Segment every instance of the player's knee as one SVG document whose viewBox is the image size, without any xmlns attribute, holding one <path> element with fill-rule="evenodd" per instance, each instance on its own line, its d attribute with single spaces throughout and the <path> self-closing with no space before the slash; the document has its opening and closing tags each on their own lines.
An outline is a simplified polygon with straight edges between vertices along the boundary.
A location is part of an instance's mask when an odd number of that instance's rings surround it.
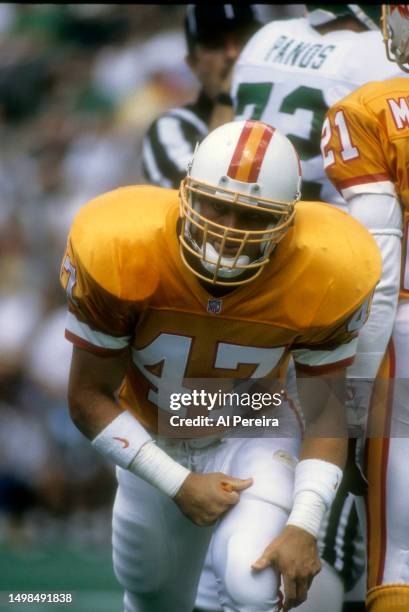
<svg viewBox="0 0 409 612">
<path fill-rule="evenodd" d="M 250 537 L 245 534 L 234 534 L 227 543 L 225 564 L 222 576 L 218 575 L 218 580 L 222 582 L 221 594 L 223 602 L 228 610 L 230 605 L 234 610 L 242 612 L 253 611 L 274 611 L 278 601 L 278 576 L 274 570 L 269 568 L 261 572 L 256 572 L 251 569 L 251 565 L 257 558 L 259 554 Z"/>
</svg>

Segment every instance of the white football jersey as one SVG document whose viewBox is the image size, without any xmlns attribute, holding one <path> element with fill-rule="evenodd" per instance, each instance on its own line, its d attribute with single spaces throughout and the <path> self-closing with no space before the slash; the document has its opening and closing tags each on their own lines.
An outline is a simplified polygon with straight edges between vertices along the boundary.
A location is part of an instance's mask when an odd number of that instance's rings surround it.
<svg viewBox="0 0 409 612">
<path fill-rule="evenodd" d="M 333 31 L 322 35 L 309 25 L 308 17 L 270 22 L 262 28 L 252 37 L 243 50 L 235 67 L 232 90 L 235 100 L 235 119 L 259 119 L 276 127 L 289 137 L 301 157 L 303 176 L 303 199 L 321 200 L 344 206 L 344 201 L 325 176 L 320 150 L 320 137 L 322 125 L 326 112 L 330 106 L 363 84 L 373 80 L 381 80 L 404 74 L 395 65 L 386 59 L 385 50 L 380 31 L 355 32 L 348 30 Z"/>
</svg>

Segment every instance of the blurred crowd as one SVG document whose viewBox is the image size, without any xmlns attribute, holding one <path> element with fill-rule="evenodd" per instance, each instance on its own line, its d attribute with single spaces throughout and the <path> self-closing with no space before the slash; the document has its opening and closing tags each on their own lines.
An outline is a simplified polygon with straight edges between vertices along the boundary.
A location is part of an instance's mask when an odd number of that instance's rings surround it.
<svg viewBox="0 0 409 612">
<path fill-rule="evenodd" d="M 103 526 L 113 496 L 114 473 L 73 426 L 69 418 L 65 396 L 71 346 L 64 338 L 65 297 L 58 281 L 60 263 L 70 222 L 78 208 L 95 195 L 122 185 L 141 182 L 140 148 L 143 136 L 150 122 L 165 109 L 191 100 L 198 86 L 184 62 L 186 50 L 183 34 L 184 5 L 42 4 L 0 4 L 0 447 L 0 541 L 14 544 L 35 541 L 39 527 L 52 538 L 61 525 L 70 530 L 77 525 L 83 537 L 105 540 L 110 534 Z M 300 5 L 277 7 L 259 4 L 261 21 L 300 14 Z"/>
</svg>

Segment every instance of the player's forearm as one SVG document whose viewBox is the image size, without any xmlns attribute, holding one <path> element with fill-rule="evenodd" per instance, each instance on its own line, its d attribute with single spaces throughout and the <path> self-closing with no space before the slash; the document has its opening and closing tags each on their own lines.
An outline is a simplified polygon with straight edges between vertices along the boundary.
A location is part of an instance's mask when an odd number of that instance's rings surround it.
<svg viewBox="0 0 409 612">
<path fill-rule="evenodd" d="M 347 449 L 347 425 L 345 403 L 345 383 L 344 372 L 341 377 L 328 378 L 322 381 L 309 379 L 310 387 L 308 396 L 310 402 L 316 385 L 320 385 L 321 394 L 315 398 L 315 412 L 312 418 L 306 420 L 305 433 L 300 455 L 300 459 L 318 459 L 332 463 L 343 469 L 346 461 Z M 303 408 L 305 405 L 306 395 L 301 396 L 304 400 Z M 325 385 L 327 392 L 325 396 Z M 307 407 L 306 412 L 310 412 Z"/>
<path fill-rule="evenodd" d="M 106 458 L 124 469 L 128 469 L 173 498 L 190 472 L 175 461 L 156 445 L 149 433 L 130 412 L 120 410 L 112 397 L 94 391 L 80 394 L 80 400 L 73 403 L 73 408 L 70 408 L 72 418 L 77 427 L 91 440 L 94 448 Z"/>
<path fill-rule="evenodd" d="M 77 426 L 92 442 L 93 447 L 107 459 L 124 469 L 128 469 L 165 493 L 173 497 L 177 492 L 190 472 L 170 457 L 156 445 L 149 433 L 130 411 L 120 409 L 116 402 L 116 394 L 123 380 L 129 360 L 129 354 L 125 352 L 102 358 L 75 347 L 72 359 L 68 394 L 71 417 Z"/>
<path fill-rule="evenodd" d="M 347 457 L 348 442 L 346 437 L 338 437 L 336 438 L 305 438 L 302 447 L 300 455 L 300 460 L 313 459 L 319 459 L 337 465 L 340 469 L 344 469 Z"/>
<path fill-rule="evenodd" d="M 92 440 L 117 417 L 121 414 L 122 411 L 115 402 L 114 395 L 109 395 L 92 388 L 80 388 L 69 386 L 68 399 L 70 414 L 72 420 L 78 429 L 88 438 Z"/>
<path fill-rule="evenodd" d="M 112 357 L 101 357 L 88 351 L 79 348 L 75 346 L 73 350 L 68 387 L 68 401 L 71 418 L 80 431 L 87 437 L 92 440 L 111 422 L 120 415 L 121 410 L 116 401 L 116 394 L 124 378 L 129 360 L 129 354 L 126 350 L 119 353 L 113 353 Z"/>
<path fill-rule="evenodd" d="M 319 444 L 319 439 L 339 438 L 346 435 L 346 411 L 345 407 L 346 393 L 346 369 L 342 368 L 328 374 L 314 376 L 307 374 L 296 365 L 297 381 L 297 389 L 305 421 L 305 443 L 314 437 Z"/>
<path fill-rule="evenodd" d="M 346 423 L 344 403 L 345 370 L 340 370 L 335 376 L 312 379 L 308 377 L 300 381 L 300 399 L 306 414 L 306 431 L 295 475 L 293 507 L 287 524 L 299 527 L 317 537 L 324 514 L 331 505 L 342 478 L 342 471 L 346 462 L 347 450 Z"/>
</svg>

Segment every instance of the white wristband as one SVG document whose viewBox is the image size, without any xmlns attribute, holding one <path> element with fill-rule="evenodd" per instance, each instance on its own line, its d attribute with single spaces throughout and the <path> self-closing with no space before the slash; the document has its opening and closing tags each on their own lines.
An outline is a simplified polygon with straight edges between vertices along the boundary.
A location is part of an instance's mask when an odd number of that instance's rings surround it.
<svg viewBox="0 0 409 612">
<path fill-rule="evenodd" d="M 187 468 L 178 463 L 152 441 L 148 441 L 140 450 L 131 464 L 129 470 L 142 478 L 170 497 L 174 497 L 177 493 L 190 472 Z"/>
<path fill-rule="evenodd" d="M 108 426 L 104 428 L 92 442 L 92 444 L 96 450 L 122 468 L 127 469 L 143 445 L 152 439 L 150 435 L 134 416 L 131 415 L 128 411 L 124 411 L 111 422 Z"/>
<path fill-rule="evenodd" d="M 190 474 L 189 470 L 174 460 L 156 445 L 147 431 L 131 413 L 124 411 L 99 433 L 92 443 L 96 450 L 122 468 L 128 469 L 171 497 L 175 496 L 186 478 Z"/>
<path fill-rule="evenodd" d="M 314 459 L 307 459 L 299 462 L 295 471 L 294 494 L 293 508 L 287 521 L 287 525 L 294 525 L 306 530 L 315 537 L 317 537 L 324 513 L 331 505 L 334 499 L 342 478 L 342 470 L 334 464 L 322 460 Z"/>
</svg>

